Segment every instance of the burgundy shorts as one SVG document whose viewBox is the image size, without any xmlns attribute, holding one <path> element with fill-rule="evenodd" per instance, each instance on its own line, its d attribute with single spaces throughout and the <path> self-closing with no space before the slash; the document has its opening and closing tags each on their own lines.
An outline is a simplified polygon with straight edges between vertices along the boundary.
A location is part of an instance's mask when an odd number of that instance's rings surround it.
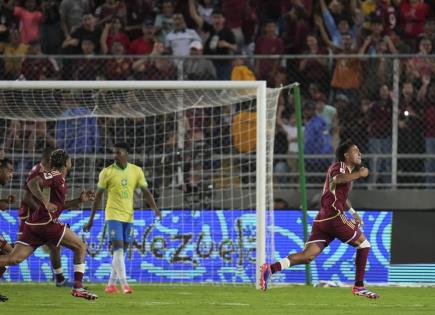
<svg viewBox="0 0 435 315">
<path fill-rule="evenodd" d="M 313 243 L 317 243 L 322 249 L 330 244 L 334 239 L 338 239 L 344 243 L 348 243 L 352 244 L 354 241 L 358 240 L 362 233 L 362 232 L 358 226 L 355 222 L 348 219 L 345 214 L 341 214 L 334 218 L 323 221 L 315 221 L 313 222 L 311 234 L 306 244 Z"/>
<path fill-rule="evenodd" d="M 17 235 L 19 239 L 20 234 L 21 235 L 22 235 L 24 228 L 25 224 L 26 226 L 25 222 L 26 218 L 19 218 L 19 227 Z"/>
<path fill-rule="evenodd" d="M 65 233 L 67 226 L 63 223 L 57 220 L 56 220 L 44 225 L 35 225 L 23 224 L 23 232 L 19 237 L 16 243 L 19 243 L 36 248 L 43 245 L 48 243 L 59 247 Z"/>
</svg>

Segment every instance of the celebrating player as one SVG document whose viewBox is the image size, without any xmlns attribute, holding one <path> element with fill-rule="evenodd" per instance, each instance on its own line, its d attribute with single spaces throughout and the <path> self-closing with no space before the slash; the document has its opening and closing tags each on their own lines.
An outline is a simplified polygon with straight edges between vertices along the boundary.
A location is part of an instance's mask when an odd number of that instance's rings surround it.
<svg viewBox="0 0 435 315">
<path fill-rule="evenodd" d="M 261 268 L 261 274 L 260 285 L 263 290 L 267 289 L 268 282 L 273 274 L 281 271 L 295 265 L 304 264 L 308 264 L 318 256 L 323 250 L 327 246 L 336 238 L 343 242 L 356 247 L 356 268 L 355 283 L 351 293 L 356 295 L 374 299 L 379 297 L 379 295 L 366 289 L 363 283 L 366 264 L 370 247 L 370 243 L 359 228 L 363 223 L 360 217 L 352 207 L 348 199 L 348 195 L 352 182 L 360 178 L 368 176 L 368 169 L 361 166 L 361 154 L 357 146 L 350 142 L 346 142 L 338 147 L 336 151 L 336 157 L 338 161 L 331 165 L 328 169 L 321 200 L 321 208 L 313 223 L 311 234 L 302 252 L 291 254 L 277 262 L 270 264 L 264 263 Z M 348 220 L 344 213 L 345 209 L 349 210 L 355 220 Z"/>
<path fill-rule="evenodd" d="M 105 212 L 105 219 L 108 226 L 109 236 L 113 251 L 112 268 L 108 284 L 104 291 L 107 293 L 119 293 L 116 283 L 118 278 L 125 294 L 133 293 L 127 282 L 124 253 L 132 239 L 134 215 L 133 210 L 134 202 L 133 198 L 135 189 L 138 187 L 142 190 L 145 201 L 154 211 L 156 215 L 160 217 L 160 213 L 152 195 L 148 189 L 144 174 L 141 168 L 128 162 L 128 152 L 129 146 L 125 143 L 119 143 L 114 145 L 114 158 L 115 162 L 101 171 L 99 177 L 98 188 L 88 223 L 85 225 L 84 230 L 89 231 L 92 227 L 94 218 L 96 211 L 100 204 L 104 191 L 107 191 L 107 200 Z"/>
<path fill-rule="evenodd" d="M 11 179 L 13 175 L 13 163 L 9 158 L 5 158 L 0 160 L 0 185 L 6 185 Z M 9 205 L 15 201 L 15 197 L 13 195 L 9 195 L 6 199 L 0 199 L 0 210 L 4 211 L 9 208 Z M 7 241 L 0 237 L 0 255 L 8 254 L 12 251 L 12 247 L 7 243 Z M 5 302 L 9 299 L 5 296 L 0 294 L 0 302 Z M 5 266 L 0 266 L 0 278 L 6 270 Z"/>
<path fill-rule="evenodd" d="M 36 173 L 29 180 L 27 184 L 29 190 L 39 203 L 38 209 L 31 213 L 30 217 L 26 220 L 23 231 L 11 253 L 4 256 L 0 256 L 0 266 L 13 265 L 19 264 L 33 253 L 36 248 L 48 243 L 57 246 L 61 245 L 70 249 L 73 251 L 74 266 L 74 283 L 71 294 L 75 297 L 79 297 L 94 301 L 98 296 L 83 288 L 82 282 L 85 269 L 84 261 L 86 252 L 86 246 L 76 234 L 63 223 L 59 221 L 59 217 L 63 209 L 77 209 L 81 203 L 94 199 L 94 193 L 90 191 L 83 191 L 78 198 L 71 200 L 65 201 L 67 190 L 65 178 L 71 168 L 71 160 L 68 155 L 64 150 L 59 149 L 52 152 L 50 159 L 50 163 L 51 171 L 42 173 Z"/>
<path fill-rule="evenodd" d="M 50 156 L 54 149 L 53 147 L 48 147 L 43 150 L 40 163 L 34 165 L 28 174 L 24 188 L 23 198 L 18 212 L 18 216 L 20 224 L 19 228 L 18 237 L 21 235 L 24 228 L 25 222 L 30 216 L 31 212 L 38 209 L 40 205 L 38 201 L 32 195 L 27 186 L 27 182 L 36 175 L 50 170 Z M 61 262 L 61 248 L 47 242 L 47 245 L 50 255 L 50 259 L 55 277 L 55 283 L 57 287 L 68 286 L 71 284 L 64 278 Z"/>
</svg>

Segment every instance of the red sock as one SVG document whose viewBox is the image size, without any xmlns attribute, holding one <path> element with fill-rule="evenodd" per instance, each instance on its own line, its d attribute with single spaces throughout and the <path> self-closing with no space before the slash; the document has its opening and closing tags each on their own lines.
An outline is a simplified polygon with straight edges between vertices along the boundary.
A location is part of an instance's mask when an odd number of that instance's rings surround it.
<svg viewBox="0 0 435 315">
<path fill-rule="evenodd" d="M 271 270 L 272 274 L 273 274 L 282 270 L 281 265 L 282 264 L 278 261 L 279 262 L 276 262 L 270 265 Z"/>
<path fill-rule="evenodd" d="M 82 282 L 83 280 L 84 273 L 80 272 L 74 272 L 74 282 L 73 287 L 76 288 L 82 288 L 83 286 Z"/>
<path fill-rule="evenodd" d="M 370 247 L 366 247 L 368 248 L 357 249 L 356 257 L 355 262 L 356 267 L 355 280 L 355 286 L 359 286 L 360 287 L 364 286 L 364 279 L 366 264 L 368 257 Z"/>
</svg>

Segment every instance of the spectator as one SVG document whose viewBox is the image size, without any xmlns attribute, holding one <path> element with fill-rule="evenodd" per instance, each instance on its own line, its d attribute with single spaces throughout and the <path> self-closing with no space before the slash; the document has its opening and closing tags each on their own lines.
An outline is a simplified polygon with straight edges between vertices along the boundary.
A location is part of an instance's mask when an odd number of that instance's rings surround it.
<svg viewBox="0 0 435 315">
<path fill-rule="evenodd" d="M 359 59 L 353 58 L 337 58 L 331 83 L 332 88 L 334 89 L 334 94 L 345 94 L 353 104 L 358 104 L 359 100 L 359 95 L 358 90 L 361 85 L 361 63 Z M 339 54 L 353 54 L 357 51 L 352 48 L 352 38 L 350 33 L 343 33 L 341 36 L 343 49 L 336 48 L 336 52 Z"/>
<path fill-rule="evenodd" d="M 146 67 L 145 72 L 145 76 L 146 80 L 177 80 L 177 69 L 173 63 L 171 59 L 165 58 L 156 58 Z"/>
<path fill-rule="evenodd" d="M 392 53 L 396 53 L 398 52 L 394 44 L 389 36 L 383 36 L 384 27 L 383 26 L 383 20 L 379 17 L 376 16 L 372 17 L 370 26 L 371 28 L 371 35 L 367 36 L 364 43 L 360 49 L 360 53 L 367 53 L 373 56 L 379 53 L 379 47 L 382 42 L 387 46 L 387 50 L 381 52 L 383 53 L 387 52 Z"/>
<path fill-rule="evenodd" d="M 173 15 L 174 30 L 168 33 L 165 39 L 165 45 L 168 50 L 175 56 L 188 56 L 190 51 L 190 44 L 195 41 L 201 41 L 201 39 L 195 30 L 186 28 L 186 26 L 183 15 L 177 13 Z"/>
<path fill-rule="evenodd" d="M 306 40 L 307 34 L 311 33 L 311 28 L 309 24 L 310 19 L 312 14 L 312 1 L 308 0 L 292 0 L 291 8 L 282 18 L 284 26 L 284 30 L 281 36 L 286 44 L 285 51 L 290 54 L 299 54 L 303 51 Z"/>
<path fill-rule="evenodd" d="M 102 54 L 106 54 L 111 50 L 113 42 L 116 41 L 121 43 L 126 51 L 128 51 L 130 44 L 129 38 L 125 34 L 123 31 L 123 21 L 118 17 L 116 16 L 111 19 L 110 23 L 106 23 L 102 33 L 101 34 L 100 45 Z"/>
<path fill-rule="evenodd" d="M 398 124 L 399 128 L 398 141 L 398 153 L 424 153 L 423 120 L 423 108 L 420 103 L 416 101 L 415 89 L 412 82 L 406 80 L 402 85 L 402 94 L 399 103 L 399 120 Z M 399 159 L 398 164 L 398 169 L 403 172 L 421 172 L 424 166 L 418 161 L 409 162 L 409 159 Z M 414 182 L 418 181 L 418 178 L 408 176 L 406 180 Z"/>
<path fill-rule="evenodd" d="M 316 36 L 312 34 L 309 34 L 306 39 L 306 44 L 308 48 L 302 55 L 310 55 L 310 58 L 300 59 L 298 71 L 301 77 L 302 84 L 307 86 L 311 83 L 322 83 L 324 84 L 326 80 L 329 80 L 328 68 L 327 65 L 328 61 L 326 57 L 327 50 L 319 47 L 318 40 Z M 314 54 L 320 56 L 317 58 L 312 58 Z"/>
<path fill-rule="evenodd" d="M 425 149 L 425 153 L 434 156 L 435 154 L 435 87 L 431 81 L 431 77 L 426 75 L 422 77 L 422 85 L 419 91 L 419 101 L 424 103 L 424 129 Z M 426 179 L 426 183 L 433 184 L 427 188 L 435 189 L 435 170 L 435 158 L 431 157 L 425 159 L 425 172 L 427 175 Z"/>
<path fill-rule="evenodd" d="M 326 5 L 325 0 L 320 0 L 321 13 L 323 17 L 323 21 L 325 24 L 329 35 L 331 39 L 330 41 L 335 47 L 344 48 L 343 39 L 343 35 L 350 35 L 352 42 L 351 47 L 356 45 L 356 27 L 360 27 L 360 25 L 355 26 L 351 28 L 351 22 L 348 17 L 344 15 L 340 15 L 337 20 L 338 22 L 336 23 L 331 13 Z M 324 33 L 323 35 L 324 39 L 328 44 L 330 40 L 326 38 Z"/>
<path fill-rule="evenodd" d="M 9 33 L 10 29 L 13 24 L 13 14 L 11 10 L 3 0 L 0 4 L 0 43 L 7 42 L 9 38 Z"/>
<path fill-rule="evenodd" d="M 433 47 L 435 46 L 435 18 L 434 17 L 426 19 L 424 26 L 423 32 L 420 36 L 420 38 L 426 38 L 430 40 L 432 44 L 432 48 Z"/>
<path fill-rule="evenodd" d="M 425 20 L 430 14 L 430 9 L 429 5 L 421 1 L 417 0 L 402 0 L 400 4 L 400 19 L 402 28 L 405 30 L 405 36 L 409 39 L 414 39 L 418 37 L 423 31 L 423 27 Z"/>
<path fill-rule="evenodd" d="M 70 154 L 87 153 L 93 153 L 98 152 L 100 145 L 100 138 L 99 129 L 97 123 L 97 119 L 88 108 L 79 100 L 75 100 L 73 95 L 69 94 L 63 95 L 62 103 L 63 111 L 56 124 L 56 140 L 58 147 L 67 150 Z M 73 117 L 82 117 L 80 118 L 71 118 Z"/>
<path fill-rule="evenodd" d="M 108 60 L 106 64 L 105 74 L 106 80 L 128 80 L 131 74 L 132 63 L 130 59 L 124 57 L 125 49 L 122 43 L 118 41 L 114 41 L 112 44 L 111 54 L 115 57 Z"/>
<path fill-rule="evenodd" d="M 40 36 L 42 52 L 45 54 L 58 54 L 60 51 L 63 39 L 63 35 L 61 29 L 61 22 L 59 10 L 59 0 L 49 0 L 41 3 L 41 5 L 43 14 L 41 26 L 41 36 Z"/>
<path fill-rule="evenodd" d="M 304 131 L 304 152 L 307 157 L 306 164 L 307 172 L 324 172 L 327 168 L 331 161 L 329 158 L 323 159 L 315 159 L 309 158 L 310 155 L 317 154 L 332 154 L 333 152 L 332 139 L 325 121 L 316 114 L 316 104 L 311 101 L 306 101 L 303 106 L 303 116 L 305 124 Z M 313 181 L 319 182 L 324 179 L 317 177 Z"/>
<path fill-rule="evenodd" d="M 146 68 L 150 66 L 156 59 L 156 57 L 163 54 L 165 50 L 164 48 L 164 44 L 160 41 L 155 41 L 153 47 L 152 51 L 149 55 L 153 58 L 144 58 L 134 61 L 132 68 L 134 72 L 134 75 L 135 79 L 140 80 L 147 80 L 146 76 Z"/>
<path fill-rule="evenodd" d="M 19 22 L 19 26 L 21 37 L 21 41 L 26 44 L 39 39 L 40 29 L 40 25 L 42 18 L 42 12 L 37 9 L 37 5 L 36 0 L 25 0 L 24 4 L 24 8 L 17 6 L 14 7 L 14 15 L 18 18 Z M 10 1 L 12 5 L 15 1 Z"/>
<path fill-rule="evenodd" d="M 174 30 L 173 13 L 174 15 L 174 4 L 172 0 L 165 0 L 162 2 L 162 6 L 161 13 L 156 16 L 154 24 L 155 27 L 160 36 L 163 40 L 166 38 L 167 34 Z"/>
<path fill-rule="evenodd" d="M 5 69 L 4 71 L 5 79 L 10 80 L 17 80 L 21 72 L 21 65 L 26 54 L 28 50 L 28 45 L 21 42 L 21 38 L 18 30 L 12 28 L 9 33 L 9 43 L 0 43 L 0 52 L 3 53 L 5 62 Z M 17 57 L 22 56 L 21 59 Z M 13 58 L 7 58 L 11 56 Z"/>
<path fill-rule="evenodd" d="M 191 15 L 194 20 L 200 29 L 209 34 L 209 36 L 204 45 L 204 55 L 229 55 L 236 52 L 238 50 L 234 33 L 225 26 L 225 18 L 221 10 L 214 10 L 212 14 L 212 25 L 205 22 L 197 13 L 194 6 L 193 0 L 189 0 L 189 6 Z M 218 80 L 226 80 L 230 77 L 231 67 L 231 62 L 226 59 L 214 59 L 213 62 L 217 71 Z"/>
<path fill-rule="evenodd" d="M 99 59 L 94 59 L 95 53 L 95 45 L 93 41 L 86 39 L 82 41 L 81 49 L 82 49 L 83 58 L 75 60 L 74 72 L 73 76 L 74 80 L 95 80 L 99 79 L 101 68 L 101 63 Z"/>
<path fill-rule="evenodd" d="M 59 68 L 55 60 L 50 58 L 40 58 L 37 56 L 42 56 L 41 46 L 39 41 L 34 41 L 29 43 L 28 50 L 28 55 L 22 64 L 21 71 L 21 75 L 23 79 L 28 80 L 41 80 L 56 79 L 58 74 Z"/>
<path fill-rule="evenodd" d="M 122 20 L 125 25 L 127 13 L 125 4 L 123 1 L 115 0 L 104 0 L 106 1 L 95 10 L 95 16 L 97 19 L 97 25 L 103 25 L 110 21 L 113 17 L 117 16 Z"/>
<path fill-rule="evenodd" d="M 434 59 L 429 56 L 432 54 L 432 43 L 430 39 L 426 38 L 421 38 L 419 45 L 419 49 L 418 53 L 419 55 L 409 60 L 406 65 L 407 75 L 408 79 L 420 79 L 424 75 L 430 76 L 435 73 L 435 64 Z"/>
<path fill-rule="evenodd" d="M 337 116 L 340 123 L 339 128 L 339 135 L 340 143 L 349 139 L 358 139 L 362 133 L 366 132 L 364 127 L 364 131 L 359 130 L 358 125 L 358 115 L 360 115 L 361 110 L 359 106 L 359 102 L 351 103 L 350 99 L 344 94 L 337 94 L 334 99 L 334 105 L 337 110 Z"/>
<path fill-rule="evenodd" d="M 379 90 L 379 94 L 375 101 L 370 104 L 367 113 L 367 129 L 369 137 L 369 153 L 374 154 L 391 154 L 392 150 L 392 141 L 391 137 L 392 131 L 392 112 L 393 108 L 391 91 L 387 85 L 383 85 Z M 391 176 L 391 160 L 384 157 L 375 157 L 370 160 L 370 168 L 372 171 L 372 182 L 377 183 L 386 183 L 390 182 Z"/>
<path fill-rule="evenodd" d="M 81 26 L 82 21 L 82 17 L 90 13 L 91 9 L 88 0 L 62 0 L 59 9 L 62 31 L 67 39 L 73 31 L 77 28 Z"/>
<path fill-rule="evenodd" d="M 238 58 L 233 61 L 233 66 L 231 74 L 231 80 L 243 80 L 241 81 L 248 80 L 255 81 L 256 77 L 254 73 L 246 66 L 244 60 L 240 58 Z"/>
<path fill-rule="evenodd" d="M 213 0 L 199 0 L 198 3 L 198 13 L 203 20 L 210 24 L 212 23 L 211 16 L 214 9 L 214 5 Z M 225 0 L 222 1 L 222 6 L 225 10 L 226 5 Z M 241 15 L 238 16 L 239 20 L 241 16 Z"/>
<path fill-rule="evenodd" d="M 402 27 L 396 27 L 390 31 L 390 37 L 394 46 L 396 47 L 398 53 L 401 54 L 410 54 L 412 51 L 411 47 L 403 40 L 405 38 L 403 29 L 400 28 Z"/>
<path fill-rule="evenodd" d="M 272 21 L 267 21 L 264 26 L 264 35 L 256 39 L 255 46 L 255 54 L 262 55 L 280 55 L 284 53 L 284 44 L 282 40 L 276 34 L 276 23 Z M 270 82 L 275 75 L 280 63 L 280 59 L 260 59 L 256 61 L 256 73 L 260 80 L 266 80 Z"/>
<path fill-rule="evenodd" d="M 137 55 L 146 55 L 151 53 L 153 49 L 154 45 L 154 36 L 155 30 L 154 26 L 148 24 L 144 24 L 142 28 L 142 37 L 139 38 L 132 41 L 130 45 L 129 50 L 130 54 Z"/>
<path fill-rule="evenodd" d="M 391 31 L 396 28 L 399 22 L 399 11 L 397 7 L 391 3 L 395 1 L 377 1 L 376 5 L 372 14 L 375 16 L 380 18 L 382 22 L 384 30 L 386 35 L 390 35 Z M 369 1 L 365 1 L 366 3 Z"/>
<path fill-rule="evenodd" d="M 225 18 L 226 23 L 224 24 L 231 30 L 235 36 L 238 47 L 243 47 L 244 43 L 244 38 L 242 30 L 242 24 L 244 19 L 247 12 L 248 0 L 222 0 L 221 3 L 223 14 Z M 213 8 L 210 0 L 204 1 L 209 3 L 208 16 L 201 15 L 201 5 L 199 8 L 199 14 L 208 24 L 212 24 L 212 20 L 211 15 L 213 11 Z"/>
<path fill-rule="evenodd" d="M 298 152 L 297 135 L 296 116 L 294 112 L 292 112 L 281 105 L 278 107 L 277 120 L 277 131 L 281 133 L 285 136 L 285 139 L 282 139 L 280 144 L 283 150 L 278 153 L 283 154 L 288 154 L 292 155 L 288 160 L 284 159 L 279 159 L 275 165 L 274 171 L 278 174 L 282 173 L 293 172 L 297 172 L 297 161 L 296 156 Z M 281 180 L 283 179 L 281 176 Z"/>
<path fill-rule="evenodd" d="M 127 34 L 131 40 L 141 37 L 141 31 L 144 24 L 148 25 L 153 23 L 155 14 L 154 9 L 155 5 L 154 0 L 124 0 L 126 7 L 127 14 L 126 19 L 127 20 L 125 30 Z"/>
<path fill-rule="evenodd" d="M 184 61 L 183 66 L 183 72 L 185 76 L 185 79 L 190 80 L 216 80 L 217 76 L 216 75 L 216 71 L 213 64 L 210 60 L 203 58 L 195 58 L 193 59 L 188 59 Z M 202 56 L 203 51 L 203 47 L 200 41 L 195 41 L 190 44 L 190 55 L 195 57 Z"/>
<path fill-rule="evenodd" d="M 82 25 L 74 30 L 71 35 L 66 38 L 62 45 L 64 49 L 64 53 L 69 54 L 76 54 L 81 52 L 81 45 L 83 40 L 86 39 L 93 41 L 95 45 L 97 53 L 100 49 L 100 44 L 101 32 L 96 26 L 95 17 L 91 14 L 85 14 L 82 18 Z"/>
</svg>

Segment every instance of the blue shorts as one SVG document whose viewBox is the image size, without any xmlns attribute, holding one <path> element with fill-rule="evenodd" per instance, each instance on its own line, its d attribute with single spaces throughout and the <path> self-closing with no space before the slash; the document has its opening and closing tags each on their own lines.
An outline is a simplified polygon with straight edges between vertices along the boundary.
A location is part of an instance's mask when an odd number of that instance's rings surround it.
<svg viewBox="0 0 435 315">
<path fill-rule="evenodd" d="M 107 223 L 109 240 L 112 242 L 115 241 L 122 241 L 125 243 L 129 243 L 132 241 L 133 231 L 133 223 L 124 222 L 115 220 L 107 220 L 106 223 Z"/>
</svg>

